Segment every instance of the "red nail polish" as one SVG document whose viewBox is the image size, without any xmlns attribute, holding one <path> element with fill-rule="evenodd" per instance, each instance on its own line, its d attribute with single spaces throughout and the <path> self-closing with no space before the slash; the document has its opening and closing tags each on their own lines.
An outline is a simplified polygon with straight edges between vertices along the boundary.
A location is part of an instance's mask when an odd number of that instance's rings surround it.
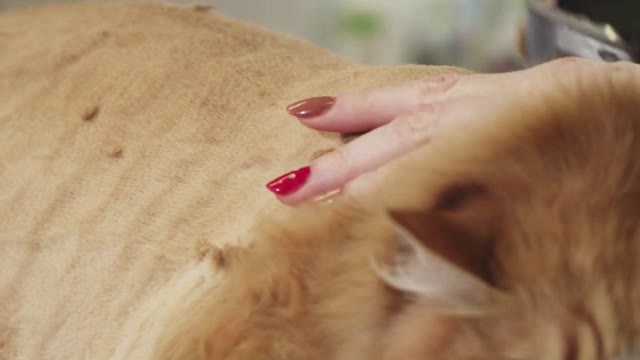
<svg viewBox="0 0 640 360">
<path fill-rule="evenodd" d="M 293 193 L 299 190 L 306 182 L 310 174 L 310 167 L 306 166 L 297 170 L 287 173 L 269 182 L 266 186 L 270 191 L 277 195 L 282 196 L 288 195 Z"/>
<path fill-rule="evenodd" d="M 315 117 L 321 115 L 330 109 L 334 105 L 335 101 L 334 97 L 325 96 L 323 97 L 316 97 L 303 100 L 290 105 L 287 108 L 287 110 L 290 114 L 299 118 L 310 118 Z"/>
</svg>

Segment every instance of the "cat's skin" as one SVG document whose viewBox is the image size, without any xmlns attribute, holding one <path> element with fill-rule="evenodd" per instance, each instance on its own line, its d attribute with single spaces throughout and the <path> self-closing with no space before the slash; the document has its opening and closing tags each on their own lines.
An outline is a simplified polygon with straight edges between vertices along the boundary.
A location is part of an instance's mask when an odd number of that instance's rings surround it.
<svg viewBox="0 0 640 360">
<path fill-rule="evenodd" d="M 550 92 L 531 90 L 531 102 L 515 102 L 496 113 L 491 126 L 470 124 L 464 133 L 442 138 L 396 163 L 391 177 L 377 195 L 359 201 L 344 199 L 291 211 L 283 220 L 261 224 L 259 240 L 252 249 L 214 252 L 219 265 L 228 276 L 219 291 L 190 315 L 175 319 L 175 326 L 164 334 L 155 356 L 162 359 L 432 359 L 636 360 L 639 325 L 638 256 L 640 255 L 640 122 L 635 113 L 640 87 L 633 84 L 639 77 L 620 77 L 624 64 L 577 71 L 572 84 L 559 83 L 567 98 L 558 100 Z M 592 81 L 579 84 L 580 71 L 599 71 Z M 595 86 L 603 90 L 594 95 L 589 89 Z"/>
</svg>

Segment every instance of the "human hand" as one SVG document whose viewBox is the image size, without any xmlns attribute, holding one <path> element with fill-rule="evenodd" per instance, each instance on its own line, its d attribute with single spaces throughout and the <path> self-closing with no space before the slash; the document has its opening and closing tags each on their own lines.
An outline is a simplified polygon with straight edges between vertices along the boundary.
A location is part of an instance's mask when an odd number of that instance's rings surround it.
<svg viewBox="0 0 640 360">
<path fill-rule="evenodd" d="M 383 177 L 384 164 L 430 141 L 463 131 L 467 122 L 482 121 L 491 127 L 491 119 L 506 107 L 524 109 L 537 102 L 542 106 L 554 106 L 548 101 L 580 101 L 574 95 L 584 92 L 623 92 L 629 87 L 639 88 L 639 65 L 621 62 L 612 64 L 576 58 L 564 58 L 524 70 L 499 74 L 448 75 L 431 77 L 391 87 L 381 88 L 365 92 L 307 99 L 290 105 L 287 110 L 305 125 L 316 130 L 348 133 L 370 131 L 345 145 L 316 159 L 308 166 L 281 176 L 268 183 L 267 187 L 285 204 L 294 205 L 336 190 L 355 195 L 362 194 L 373 188 Z"/>
</svg>

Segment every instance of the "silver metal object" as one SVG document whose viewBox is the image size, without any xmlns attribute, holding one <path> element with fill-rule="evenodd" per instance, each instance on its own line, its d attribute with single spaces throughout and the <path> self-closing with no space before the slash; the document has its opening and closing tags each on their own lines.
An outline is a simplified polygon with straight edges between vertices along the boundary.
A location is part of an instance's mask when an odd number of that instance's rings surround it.
<svg viewBox="0 0 640 360">
<path fill-rule="evenodd" d="M 553 6 L 548 5 L 542 0 L 528 0 L 527 4 L 526 53 L 527 62 L 532 66 L 561 57 L 574 56 L 611 62 L 616 61 L 635 61 L 628 46 L 611 25 L 595 23 L 586 18 L 569 13 Z"/>
</svg>

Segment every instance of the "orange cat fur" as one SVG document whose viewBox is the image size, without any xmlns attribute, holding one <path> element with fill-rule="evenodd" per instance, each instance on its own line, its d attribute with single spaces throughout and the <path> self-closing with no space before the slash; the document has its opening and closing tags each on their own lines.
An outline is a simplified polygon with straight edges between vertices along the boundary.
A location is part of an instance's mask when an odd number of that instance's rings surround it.
<svg viewBox="0 0 640 360">
<path fill-rule="evenodd" d="M 352 64 L 307 44 L 193 8 L 96 2 L 28 9 L 0 16 L 0 88 L 0 359 L 375 359 L 592 359 L 625 360 L 637 358 L 637 226 L 638 162 L 637 87 L 627 73 L 604 72 L 598 83 L 556 84 L 554 94 L 533 89 L 514 103 L 509 93 L 500 95 L 506 106 L 498 115 L 477 119 L 490 124 L 469 124 L 388 167 L 390 177 L 375 195 L 285 211 L 261 186 L 266 179 L 303 162 L 313 152 L 338 145 L 337 139 L 321 137 L 286 116 L 283 109 L 292 101 L 314 95 L 354 91 L 463 70 L 423 66 L 369 67 Z M 254 247 L 212 250 L 208 247 L 251 242 Z M 266 218 L 250 234 L 245 231 L 260 213 Z M 203 243 L 200 258 L 193 259 L 192 249 Z"/>
<path fill-rule="evenodd" d="M 491 125 L 471 124 L 464 132 L 438 140 L 398 161 L 380 193 L 360 201 L 345 199 L 292 211 L 281 222 L 262 224 L 256 244 L 250 251 L 228 249 L 221 264 L 228 276 L 219 293 L 167 331 L 155 357 L 163 359 L 430 359 L 634 359 L 638 357 L 639 294 L 637 282 L 640 247 L 640 161 L 640 123 L 634 114 L 639 93 L 637 86 L 626 86 L 635 90 L 622 93 L 609 85 L 613 82 L 632 84 L 633 79 L 622 79 L 610 68 L 590 85 L 609 89 L 592 96 L 586 87 L 568 88 L 567 101 L 557 101 L 549 92 L 532 92 L 537 101 L 505 107 Z"/>
</svg>

